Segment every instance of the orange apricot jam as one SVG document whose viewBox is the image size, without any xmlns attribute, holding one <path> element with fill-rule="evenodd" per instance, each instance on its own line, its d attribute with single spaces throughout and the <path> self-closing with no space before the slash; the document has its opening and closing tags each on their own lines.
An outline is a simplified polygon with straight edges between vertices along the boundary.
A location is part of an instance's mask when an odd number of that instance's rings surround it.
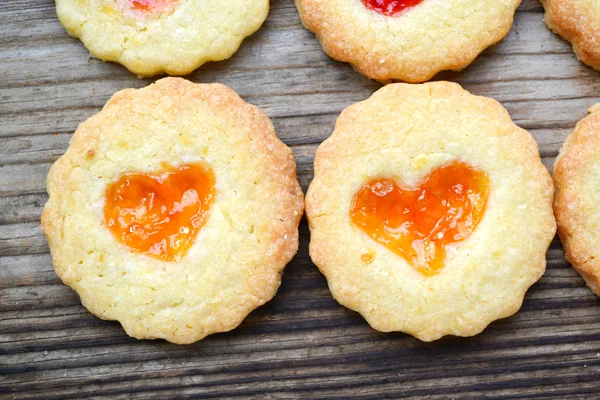
<svg viewBox="0 0 600 400">
<path fill-rule="evenodd" d="M 129 4 L 130 8 L 140 11 L 145 12 L 161 12 L 166 10 L 174 6 L 179 0 L 126 0 Z"/>
<path fill-rule="evenodd" d="M 404 10 L 415 6 L 421 3 L 424 0 L 362 0 L 363 4 L 368 8 L 386 16 L 394 17 L 400 15 Z"/>
<path fill-rule="evenodd" d="M 129 173 L 122 176 L 106 189 L 106 203 L 104 209 L 104 216 L 107 227 L 120 242 L 134 250 L 165 261 L 176 261 L 185 256 L 199 231 L 205 223 L 209 215 L 209 210 L 215 195 L 215 178 L 212 170 L 200 164 L 187 164 L 176 168 L 168 166 L 156 174 Z"/>
<path fill-rule="evenodd" d="M 350 215 L 353 222 L 371 237 L 405 259 L 415 268 L 428 277 L 440 272 L 444 265 L 447 246 L 465 239 L 474 231 L 481 219 L 485 210 L 489 191 L 489 179 L 485 173 L 461 162 L 453 162 L 435 169 L 415 187 L 406 187 L 397 184 L 395 180 L 387 178 L 379 178 L 371 180 L 356 193 L 351 206 Z"/>
</svg>

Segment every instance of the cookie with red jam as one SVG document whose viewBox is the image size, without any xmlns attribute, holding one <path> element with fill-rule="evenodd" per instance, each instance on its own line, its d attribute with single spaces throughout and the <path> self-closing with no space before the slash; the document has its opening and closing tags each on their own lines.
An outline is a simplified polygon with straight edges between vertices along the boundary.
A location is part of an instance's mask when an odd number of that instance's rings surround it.
<svg viewBox="0 0 600 400">
<path fill-rule="evenodd" d="M 57 16 L 70 35 L 80 39 L 93 56 L 102 60 L 120 63 L 139 76 L 151 76 L 159 74 L 182 75 L 188 74 L 208 61 L 219 61 L 229 58 L 236 52 L 244 38 L 257 31 L 266 18 L 269 10 L 269 0 L 231 0 L 225 1 L 207 0 L 56 0 Z"/>
<path fill-rule="evenodd" d="M 512 26 L 514 13 L 522 0 L 307 0 L 295 0 L 301 18 L 306 28 L 315 33 L 327 54 L 337 60 L 351 63 L 357 71 L 368 77 L 382 82 L 399 81 L 418 83 L 429 80 L 437 73 L 444 70 L 461 70 L 470 64 L 483 50 L 503 39 Z"/>
</svg>

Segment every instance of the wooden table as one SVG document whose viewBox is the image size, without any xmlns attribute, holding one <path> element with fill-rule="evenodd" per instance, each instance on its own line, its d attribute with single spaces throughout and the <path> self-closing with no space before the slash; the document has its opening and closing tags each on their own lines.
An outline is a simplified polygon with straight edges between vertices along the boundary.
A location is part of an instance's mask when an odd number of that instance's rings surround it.
<svg viewBox="0 0 600 400">
<path fill-rule="evenodd" d="M 53 271 L 47 245 L 40 230 L 39 217 L 46 199 L 45 178 L 51 163 L 63 153 L 77 124 L 97 112 L 117 89 L 146 86 L 151 80 L 140 80 L 120 66 L 92 59 L 81 43 L 67 35 L 57 21 L 52 0 L 0 0 L 0 397 L 12 399 L 151 398 L 331 398 L 488 399 L 600 399 L 600 302 L 564 260 L 560 243 L 555 239 L 548 254 L 548 272 L 529 292 L 518 315 L 492 324 L 484 333 L 472 338 L 446 338 L 428 345 L 404 334 L 384 334 L 373 331 L 361 317 L 334 302 L 324 279 L 307 257 L 309 235 L 305 220 L 301 225 L 301 251 L 287 268 L 277 298 L 251 314 L 234 332 L 214 335 L 194 345 L 179 346 L 160 341 L 140 341 L 127 337 L 118 323 L 99 320 L 82 307 L 76 294 L 61 283 Z M 188 77 L 195 82 L 225 82 L 249 102 L 261 107 L 273 120 L 279 136 L 295 151 L 301 184 L 305 190 L 312 177 L 312 159 L 318 144 L 330 134 L 338 114 L 347 106 L 370 96 L 380 85 L 354 72 L 350 66 L 329 60 L 314 37 L 302 28 L 292 0 L 274 0 L 268 21 L 229 61 L 209 64 Z M 496 98 L 508 109 L 515 122 L 536 136 L 545 165 L 550 167 L 565 137 L 596 100 L 600 84 L 598 73 L 578 62 L 567 43 L 549 32 L 543 23 L 543 11 L 537 0 L 523 0 L 510 35 L 498 45 L 486 51 L 462 73 L 443 73 L 437 78 L 457 81 L 471 92 Z"/>
</svg>

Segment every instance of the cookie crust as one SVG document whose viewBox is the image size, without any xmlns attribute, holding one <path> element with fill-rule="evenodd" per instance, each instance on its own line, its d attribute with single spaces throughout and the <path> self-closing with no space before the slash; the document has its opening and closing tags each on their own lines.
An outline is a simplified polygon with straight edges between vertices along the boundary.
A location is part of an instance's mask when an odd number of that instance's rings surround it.
<svg viewBox="0 0 600 400">
<path fill-rule="evenodd" d="M 522 0 L 461 0 L 449 2 L 442 0 L 426 0 L 397 17 L 386 17 L 366 8 L 360 0 L 294 0 L 305 28 L 315 33 L 327 54 L 337 60 L 351 63 L 356 70 L 367 77 L 383 82 L 400 81 L 415 83 L 427 81 L 442 70 L 461 70 L 470 64 L 483 50 L 504 38 L 511 28 L 515 11 Z"/>
<path fill-rule="evenodd" d="M 178 78 L 166 78 L 140 90 L 128 89 L 117 92 L 100 112 L 79 126 L 66 153 L 52 166 L 47 179 L 49 198 L 42 216 L 42 228 L 49 242 L 55 270 L 63 282 L 78 292 L 85 307 L 100 318 L 119 321 L 129 335 L 138 338 L 161 338 L 176 343 L 191 343 L 213 333 L 231 330 L 240 324 L 249 312 L 270 300 L 279 288 L 282 270 L 298 250 L 298 226 L 303 210 L 303 194 L 296 177 L 295 159 L 290 149 L 278 139 L 269 118 L 256 107 L 245 102 L 232 90 L 220 84 L 197 84 Z M 153 172 L 160 169 L 162 164 L 179 165 L 189 162 L 202 162 L 212 168 L 216 178 L 216 194 L 210 210 L 210 215 L 185 257 L 178 262 L 166 262 L 131 250 L 119 242 L 104 224 L 103 213 L 106 186 L 126 172 Z"/>
<path fill-rule="evenodd" d="M 318 149 L 315 161 L 315 177 L 309 188 L 306 199 L 306 209 L 311 233 L 310 256 L 327 279 L 334 298 L 341 304 L 359 313 L 378 331 L 403 331 L 425 341 L 435 340 L 445 335 L 471 336 L 480 332 L 492 321 L 512 315 L 520 308 L 525 292 L 545 272 L 545 256 L 556 229 L 552 209 L 553 187 L 549 173 L 541 163 L 537 145 L 531 134 L 513 124 L 505 109 L 494 100 L 471 95 L 455 83 L 437 82 L 419 85 L 393 84 L 384 87 L 367 100 L 349 107 L 340 115 L 333 133 Z M 465 162 L 486 173 L 491 181 L 487 208 L 481 221 L 470 237 L 449 249 L 445 266 L 438 275 L 426 277 L 382 244 L 378 243 L 352 223 L 349 212 L 353 196 L 364 183 L 375 177 L 395 177 L 408 184 L 418 181 L 437 167 L 455 160 Z"/>
<path fill-rule="evenodd" d="M 141 76 L 151 76 L 164 73 L 172 75 L 186 75 L 207 62 L 228 59 L 236 52 L 244 38 L 257 31 L 265 20 L 269 10 L 269 0 L 230 0 L 225 2 L 213 0 L 180 0 L 172 9 L 156 14 L 131 11 L 126 7 L 127 0 L 56 0 L 57 15 L 61 23 L 70 35 L 80 39 L 93 56 L 102 60 L 120 63 L 134 73 Z"/>
<path fill-rule="evenodd" d="M 572 44 L 574 52 L 579 60 L 597 70 L 600 70 L 600 8 L 597 3 L 592 0 L 579 0 L 575 1 L 555 0 L 540 0 L 545 10 L 545 21 L 547 26 L 555 33 L 559 35 Z"/>
<path fill-rule="evenodd" d="M 558 233 L 565 250 L 567 258 L 575 270 L 579 272 L 589 287 L 596 295 L 600 296 L 600 237 L 598 230 L 600 223 L 600 214 L 598 210 L 598 194 L 600 190 L 600 159 L 597 154 L 600 146 L 600 103 L 589 109 L 590 114 L 579 122 L 562 147 L 554 166 L 553 175 L 556 193 L 554 204 L 554 209 L 558 226 Z"/>
</svg>

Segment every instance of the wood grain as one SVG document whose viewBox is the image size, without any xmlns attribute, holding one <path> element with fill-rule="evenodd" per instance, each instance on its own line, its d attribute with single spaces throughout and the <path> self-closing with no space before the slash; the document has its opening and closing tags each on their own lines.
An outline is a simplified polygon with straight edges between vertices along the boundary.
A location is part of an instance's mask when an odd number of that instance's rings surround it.
<svg viewBox="0 0 600 400">
<path fill-rule="evenodd" d="M 56 278 L 38 220 L 46 198 L 45 177 L 50 166 L 65 150 L 78 123 L 97 112 L 114 91 L 128 87 L 143 87 L 152 81 L 135 78 L 122 67 L 92 59 L 81 43 L 66 34 L 56 19 L 52 0 L 1 0 L 0 5 L 0 397 L 10 399 L 63 399 L 238 398 L 255 399 L 338 398 L 475 399 L 600 399 L 600 302 L 567 263 L 557 239 L 548 253 L 548 272 L 529 292 L 521 311 L 513 317 L 493 323 L 484 333 L 471 339 L 447 338 L 428 345 L 403 334 L 384 334 L 372 331 L 360 316 L 336 304 L 307 254 L 308 232 L 305 221 L 301 226 L 301 249 L 284 274 L 282 287 L 274 300 L 251 314 L 239 328 L 230 333 L 214 335 L 190 346 L 177 346 L 161 341 L 138 341 L 127 337 L 117 323 L 98 320 L 82 307 L 76 294 Z M 206 65 L 188 77 L 195 82 L 224 82 L 270 115 L 281 138 L 296 152 L 300 182 L 305 190 L 312 178 L 312 162 L 317 145 L 330 134 L 338 114 L 347 106 L 368 97 L 380 85 L 355 73 L 350 66 L 332 61 L 322 51 L 316 39 L 301 26 L 292 0 L 273 0 L 268 22 L 228 61 Z M 598 97 L 599 74 L 576 60 L 569 45 L 548 31 L 543 23 L 543 11 L 537 0 L 524 0 L 508 38 L 482 54 L 466 71 L 441 73 L 436 79 L 456 80 L 473 93 L 496 98 L 507 108 L 515 121 L 536 136 L 545 165 L 550 167 L 565 137 Z"/>
</svg>

